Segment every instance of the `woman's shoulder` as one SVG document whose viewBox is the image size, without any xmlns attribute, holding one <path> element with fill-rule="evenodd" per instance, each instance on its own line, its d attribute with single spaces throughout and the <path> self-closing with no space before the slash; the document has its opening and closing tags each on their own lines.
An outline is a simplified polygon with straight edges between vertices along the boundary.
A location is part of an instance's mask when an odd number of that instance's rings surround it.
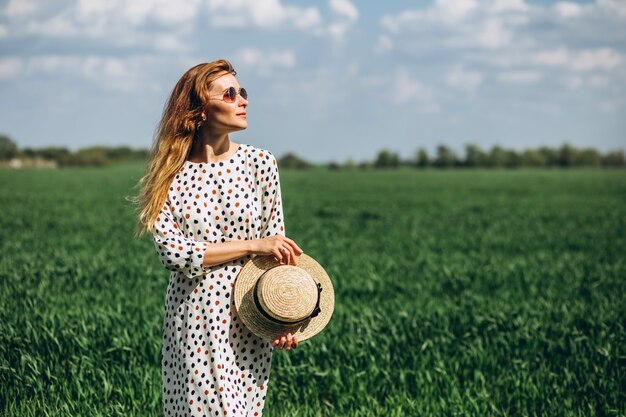
<svg viewBox="0 0 626 417">
<path fill-rule="evenodd" d="M 258 147 L 251 145 L 242 143 L 241 146 L 244 146 L 244 150 L 247 152 L 248 158 L 252 158 L 255 163 L 265 165 L 276 165 L 276 159 L 273 153 L 267 149 Z"/>
</svg>

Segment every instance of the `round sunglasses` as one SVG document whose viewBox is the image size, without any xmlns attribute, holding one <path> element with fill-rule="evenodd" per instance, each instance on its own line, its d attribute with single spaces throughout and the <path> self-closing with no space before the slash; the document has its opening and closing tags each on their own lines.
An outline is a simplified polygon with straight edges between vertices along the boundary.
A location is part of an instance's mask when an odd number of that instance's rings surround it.
<svg viewBox="0 0 626 417">
<path fill-rule="evenodd" d="M 224 102 L 228 103 L 232 103 L 235 101 L 237 94 L 241 95 L 241 97 L 247 100 L 248 97 L 247 92 L 244 88 L 240 88 L 239 92 L 233 87 L 231 86 L 226 90 L 221 98 Z M 212 97 L 221 97 L 219 96 L 209 96 Z"/>
</svg>

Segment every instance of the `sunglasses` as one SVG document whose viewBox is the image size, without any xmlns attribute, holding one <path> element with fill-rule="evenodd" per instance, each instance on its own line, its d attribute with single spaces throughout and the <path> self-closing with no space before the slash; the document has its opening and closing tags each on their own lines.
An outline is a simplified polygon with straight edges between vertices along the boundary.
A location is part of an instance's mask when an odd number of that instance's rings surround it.
<svg viewBox="0 0 626 417">
<path fill-rule="evenodd" d="M 244 88 L 240 88 L 239 92 L 233 87 L 231 86 L 226 90 L 221 98 L 224 102 L 228 103 L 232 103 L 235 101 L 237 94 L 241 95 L 241 97 L 247 100 L 248 97 L 247 92 Z M 220 97 L 218 96 L 209 96 L 212 97 Z"/>
</svg>

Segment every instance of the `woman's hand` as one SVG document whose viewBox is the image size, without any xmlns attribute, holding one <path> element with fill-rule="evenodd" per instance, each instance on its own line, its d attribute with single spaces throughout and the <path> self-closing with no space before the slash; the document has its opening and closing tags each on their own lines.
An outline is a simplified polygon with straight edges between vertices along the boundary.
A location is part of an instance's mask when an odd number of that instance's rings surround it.
<svg viewBox="0 0 626 417">
<path fill-rule="evenodd" d="M 292 240 L 282 235 L 275 235 L 275 236 L 259 239 L 252 240 L 252 244 L 251 248 L 253 254 L 262 255 L 273 255 L 282 264 L 289 264 L 297 266 L 296 253 L 299 255 L 303 253 L 299 246 Z"/>
<path fill-rule="evenodd" d="M 283 335 L 272 342 L 272 346 L 274 346 L 280 349 L 284 348 L 289 351 L 292 346 L 295 349 L 298 345 L 297 337 L 289 332 Z"/>
</svg>

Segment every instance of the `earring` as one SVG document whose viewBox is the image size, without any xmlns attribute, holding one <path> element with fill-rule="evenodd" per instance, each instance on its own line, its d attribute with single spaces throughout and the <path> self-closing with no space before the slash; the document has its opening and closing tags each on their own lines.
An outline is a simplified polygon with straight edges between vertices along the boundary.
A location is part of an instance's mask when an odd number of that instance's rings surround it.
<svg viewBox="0 0 626 417">
<path fill-rule="evenodd" d="M 206 121 L 206 117 L 205 113 L 202 113 L 202 120 L 205 121 Z"/>
</svg>

